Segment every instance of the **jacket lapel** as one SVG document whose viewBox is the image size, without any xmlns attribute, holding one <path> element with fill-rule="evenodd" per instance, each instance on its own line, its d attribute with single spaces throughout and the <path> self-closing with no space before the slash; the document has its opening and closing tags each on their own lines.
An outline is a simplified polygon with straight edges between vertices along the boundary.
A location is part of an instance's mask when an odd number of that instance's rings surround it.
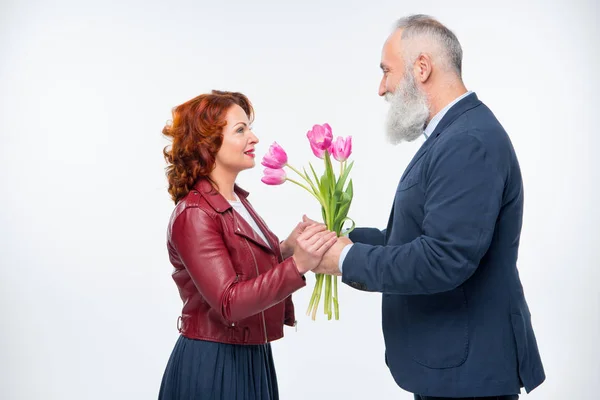
<svg viewBox="0 0 600 400">
<path fill-rule="evenodd" d="M 277 238 L 268 228 L 266 224 L 253 208 L 247 199 L 248 193 L 236 185 L 235 190 L 240 200 L 251 216 L 254 220 L 261 231 L 269 243 L 265 243 L 265 242 L 243 218 L 236 218 L 239 222 L 236 228 L 236 234 L 244 236 L 261 246 L 266 250 L 276 255 L 280 258 L 279 244 Z M 239 233 L 237 227 L 240 227 Z"/>
<path fill-rule="evenodd" d="M 270 245 L 270 244 L 265 243 L 263 239 L 259 236 L 243 217 L 241 217 L 234 209 L 233 215 L 234 227 L 234 231 L 236 235 L 240 236 L 245 238 L 269 252 L 274 253 Z"/>
<path fill-rule="evenodd" d="M 207 179 L 199 179 L 195 185 L 194 188 L 201 193 L 214 210 L 222 214 L 231 209 L 231 217 L 233 221 L 233 228 L 236 235 L 246 238 L 267 251 L 272 253 L 280 257 L 279 246 L 277 239 L 269 230 L 264 222 L 256 213 L 249 203 L 246 198 L 250 194 L 235 184 L 234 190 L 242 203 L 246 208 L 261 230 L 266 237 L 269 243 L 265 243 L 263 239 L 259 236 L 243 217 L 236 212 L 231 205 L 212 185 Z"/>
</svg>

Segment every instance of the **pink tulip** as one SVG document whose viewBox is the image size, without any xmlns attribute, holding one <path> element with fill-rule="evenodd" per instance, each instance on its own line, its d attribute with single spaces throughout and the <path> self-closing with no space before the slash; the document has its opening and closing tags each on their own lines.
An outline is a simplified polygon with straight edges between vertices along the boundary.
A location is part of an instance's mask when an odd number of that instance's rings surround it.
<svg viewBox="0 0 600 400">
<path fill-rule="evenodd" d="M 273 169 L 279 169 L 286 165 L 288 160 L 288 156 L 282 147 L 275 142 L 270 146 L 268 153 L 263 157 L 261 164 L 266 167 Z"/>
<path fill-rule="evenodd" d="M 325 151 L 329 149 L 330 146 L 333 139 L 332 130 L 328 123 L 321 125 L 314 125 L 312 129 L 306 133 L 309 140 L 311 148 L 314 154 L 318 157 L 322 159 Z"/>
<path fill-rule="evenodd" d="M 264 175 L 261 180 L 264 183 L 268 185 L 280 185 L 285 182 L 287 177 L 286 173 L 283 169 L 279 168 L 280 169 L 265 168 Z"/>
<path fill-rule="evenodd" d="M 315 156 L 321 159 L 325 158 L 324 157 L 325 150 L 317 147 L 311 142 L 310 141 L 310 146 L 312 151 Z"/>
<path fill-rule="evenodd" d="M 352 138 L 353 137 L 349 136 L 345 139 L 339 136 L 331 143 L 329 151 L 337 161 L 342 162 L 347 160 L 351 154 L 352 150 Z"/>
</svg>

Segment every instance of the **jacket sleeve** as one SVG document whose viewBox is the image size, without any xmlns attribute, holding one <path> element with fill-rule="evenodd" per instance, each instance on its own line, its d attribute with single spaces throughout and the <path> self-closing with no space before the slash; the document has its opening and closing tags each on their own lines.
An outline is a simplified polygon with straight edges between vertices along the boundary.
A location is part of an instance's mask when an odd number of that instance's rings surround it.
<svg viewBox="0 0 600 400">
<path fill-rule="evenodd" d="M 284 324 L 290 326 L 294 326 L 296 322 L 294 305 L 292 299 L 292 295 L 291 295 L 285 299 L 285 315 Z"/>
<path fill-rule="evenodd" d="M 305 281 L 298 271 L 293 258 L 287 259 L 267 272 L 249 280 L 239 281 L 233 266 L 219 226 L 215 220 L 202 210 L 196 207 L 189 207 L 177 217 L 173 225 L 171 237 L 172 243 L 198 291 L 212 308 L 219 311 L 221 315 L 226 321 L 235 322 L 256 314 L 283 301 L 292 293 L 305 285 Z"/>
<path fill-rule="evenodd" d="M 422 226 L 422 234 L 409 243 L 396 246 L 376 246 L 359 243 L 354 244 L 348 253 L 343 265 L 343 282 L 362 290 L 394 294 L 430 294 L 452 290 L 460 285 L 472 275 L 489 247 L 500 210 L 504 186 L 504 179 L 479 139 L 470 135 L 458 138 L 454 138 L 438 150 L 427 167 L 425 182 L 424 220 Z"/>
</svg>

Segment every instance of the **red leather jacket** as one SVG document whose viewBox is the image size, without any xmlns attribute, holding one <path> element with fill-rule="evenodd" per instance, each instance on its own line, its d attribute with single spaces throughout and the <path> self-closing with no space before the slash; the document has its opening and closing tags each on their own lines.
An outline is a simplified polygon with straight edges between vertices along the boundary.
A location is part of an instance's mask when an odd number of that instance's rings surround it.
<svg viewBox="0 0 600 400">
<path fill-rule="evenodd" d="M 234 344 L 263 344 L 283 337 L 283 324 L 294 326 L 295 319 L 291 293 L 306 285 L 304 277 L 300 275 L 292 258 L 283 260 L 280 250 L 278 238 L 271 232 L 246 199 L 249 193 L 236 186 L 235 191 L 241 201 L 255 220 L 269 242 L 265 244 L 250 226 L 212 186 L 206 179 L 200 179 L 189 193 L 176 206 L 171 217 L 168 229 L 168 249 L 171 262 L 175 268 L 173 276 L 183 302 L 182 313 L 178 320 L 178 329 L 185 337 Z"/>
</svg>

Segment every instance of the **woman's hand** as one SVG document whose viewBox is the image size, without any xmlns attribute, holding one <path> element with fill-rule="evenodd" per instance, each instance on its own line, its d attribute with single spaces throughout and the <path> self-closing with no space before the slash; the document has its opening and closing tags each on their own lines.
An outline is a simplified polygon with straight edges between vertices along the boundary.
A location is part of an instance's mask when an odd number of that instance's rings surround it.
<svg viewBox="0 0 600 400">
<path fill-rule="evenodd" d="M 305 228 L 301 234 L 297 237 L 295 250 L 293 256 L 296 266 L 300 274 L 304 274 L 309 271 L 314 269 L 318 266 L 327 250 L 338 241 L 336 233 L 327 230 L 325 225 L 321 224 L 312 224 Z"/>
<path fill-rule="evenodd" d="M 294 254 L 297 244 L 298 237 L 303 233 L 305 229 L 312 225 L 321 225 L 325 228 L 325 225 L 309 219 L 304 215 L 303 217 L 303 221 L 297 224 L 296 226 L 287 238 L 280 244 L 280 248 L 283 258 L 285 259 L 292 256 Z"/>
</svg>

